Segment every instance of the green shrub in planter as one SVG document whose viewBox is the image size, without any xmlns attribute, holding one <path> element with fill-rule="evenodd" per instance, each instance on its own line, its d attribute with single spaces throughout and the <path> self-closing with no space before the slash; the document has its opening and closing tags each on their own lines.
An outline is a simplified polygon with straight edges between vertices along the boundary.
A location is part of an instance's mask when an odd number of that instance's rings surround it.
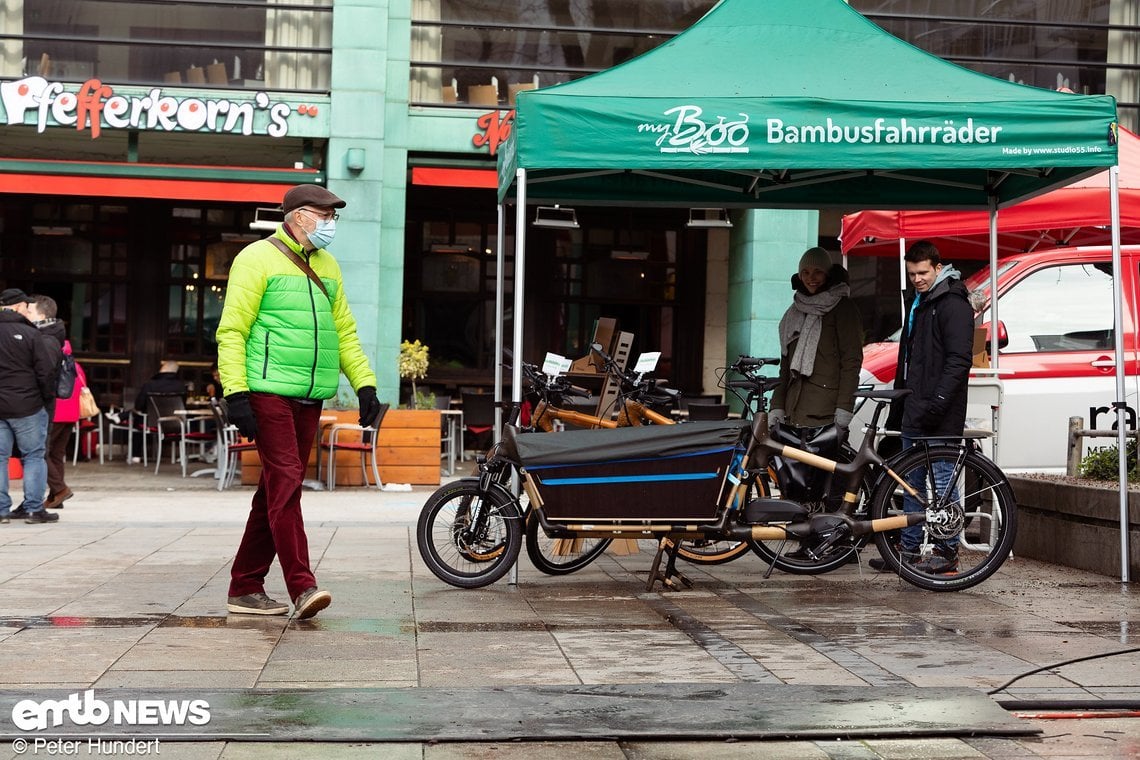
<svg viewBox="0 0 1140 760">
<path fill-rule="evenodd" d="M 1095 480 L 1116 481 L 1119 477 L 1119 455 L 1118 446 L 1094 447 L 1081 461 L 1079 469 L 1079 476 Z M 1129 482 L 1135 482 L 1139 480 L 1137 472 L 1137 442 L 1135 438 L 1130 438 L 1126 443 L 1126 450 L 1128 478 Z"/>
</svg>

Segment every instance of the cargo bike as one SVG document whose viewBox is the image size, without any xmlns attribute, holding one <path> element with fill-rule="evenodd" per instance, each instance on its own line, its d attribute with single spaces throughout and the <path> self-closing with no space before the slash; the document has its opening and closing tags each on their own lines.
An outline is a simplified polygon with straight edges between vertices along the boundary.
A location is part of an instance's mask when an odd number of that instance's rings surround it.
<svg viewBox="0 0 1140 760">
<path fill-rule="evenodd" d="M 512 421 L 504 425 L 502 438 L 478 464 L 478 475 L 441 486 L 425 503 L 417 524 L 417 546 L 429 570 L 443 581 L 461 588 L 478 588 L 498 581 L 518 559 L 524 536 L 565 542 L 571 548 L 583 541 L 595 548 L 585 553 L 570 548 L 562 572 L 571 572 L 593 560 L 609 539 L 654 539 L 659 545 L 646 583 L 649 590 L 659 581 L 668 589 L 692 585 L 676 568 L 677 549 L 687 541 L 740 541 L 765 544 L 768 554 L 807 547 L 820 554 L 853 550 L 870 535 L 888 567 L 909 583 L 934 592 L 968 589 L 995 573 L 1011 552 L 1016 531 L 1016 504 L 1008 479 L 969 439 L 918 438 L 911 447 L 886 460 L 874 451 L 879 419 L 887 403 L 908 393 L 904 390 L 867 390 L 857 393 L 877 405 L 852 462 L 839 462 L 770 439 L 766 411 L 750 419 L 555 433 L 525 433 Z M 789 459 L 828 472 L 846 484 L 842 509 L 820 513 L 797 502 L 768 495 L 768 466 L 770 457 Z M 927 573 L 921 560 L 947 539 L 958 542 L 959 565 L 952 573 Z M 922 531 L 918 549 L 903 552 L 899 532 L 910 525 Z M 854 509 L 869 472 L 875 476 L 864 518 Z"/>
</svg>

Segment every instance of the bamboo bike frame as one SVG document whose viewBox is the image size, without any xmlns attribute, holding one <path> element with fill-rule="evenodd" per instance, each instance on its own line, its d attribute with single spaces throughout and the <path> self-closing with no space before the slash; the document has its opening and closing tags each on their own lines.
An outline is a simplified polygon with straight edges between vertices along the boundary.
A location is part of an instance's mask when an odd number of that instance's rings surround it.
<svg viewBox="0 0 1140 760">
<path fill-rule="evenodd" d="M 553 406 L 544 400 L 539 402 L 532 414 L 533 425 L 546 432 L 552 432 L 555 419 L 581 427 L 614 429 L 619 427 L 640 426 L 647 424 L 669 425 L 676 424 L 674 420 L 651 409 L 640 402 L 631 400 L 621 400 L 621 409 L 616 420 L 607 419 L 597 416 Z"/>
</svg>

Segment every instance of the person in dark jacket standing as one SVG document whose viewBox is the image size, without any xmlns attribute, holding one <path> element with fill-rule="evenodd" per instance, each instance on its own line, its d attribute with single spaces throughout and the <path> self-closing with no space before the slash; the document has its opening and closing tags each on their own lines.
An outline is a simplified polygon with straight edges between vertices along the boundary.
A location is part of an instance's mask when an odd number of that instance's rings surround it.
<svg viewBox="0 0 1140 760">
<path fill-rule="evenodd" d="M 81 366 L 76 362 L 76 382 L 72 394 L 67 398 L 55 398 L 49 408 L 51 418 L 46 449 L 48 495 L 44 506 L 48 509 L 61 509 L 65 501 L 74 495 L 72 489 L 66 484 L 65 477 L 68 443 L 79 417 L 79 401 L 81 390 L 86 384 L 85 374 Z M 54 350 L 58 350 L 60 360 L 63 354 L 72 355 L 72 350 L 64 322 L 57 318 L 58 306 L 54 299 L 47 295 L 33 294 L 27 317 L 38 328 Z"/>
<path fill-rule="evenodd" d="M 310 560 L 301 507 L 302 484 L 310 451 L 317 434 L 323 400 L 335 397 L 342 371 L 358 397 L 361 426 L 372 426 L 383 412 L 376 393 L 377 380 L 360 343 L 338 263 L 329 252 L 343 200 L 319 185 L 301 184 L 286 191 L 283 200 L 284 221 L 270 238 L 251 243 L 238 254 L 231 268 L 225 301 L 217 332 L 218 364 L 230 420 L 244 436 L 255 441 L 263 468 L 243 536 L 232 565 L 227 611 L 240 614 L 284 615 L 290 607 L 267 596 L 263 585 L 274 558 L 278 558 L 297 619 L 308 619 L 331 604 L 332 593 L 317 586 Z"/>
<path fill-rule="evenodd" d="M 815 247 L 806 251 L 801 258 L 798 271 L 792 278 L 793 302 L 781 320 L 779 327 L 781 349 L 780 384 L 773 392 L 769 417 L 770 426 L 783 423 L 800 428 L 811 428 L 834 424 L 839 428 L 840 441 L 846 436 L 853 414 L 854 402 L 862 361 L 862 321 L 857 308 L 851 299 L 847 273 L 842 266 L 832 264 L 830 256 L 824 248 Z"/>
<path fill-rule="evenodd" d="M 44 500 L 47 483 L 45 451 L 49 419 L 47 408 L 53 401 L 59 364 L 58 355 L 26 316 L 30 299 L 22 290 L 11 288 L 0 293 L 0 523 L 9 523 L 12 501 L 9 492 L 8 464 L 15 446 L 19 448 L 24 471 L 23 481 L 24 499 L 19 509 L 23 511 L 27 524 L 57 522 L 59 515 L 45 511 Z"/>
<path fill-rule="evenodd" d="M 908 277 L 915 288 L 915 297 L 908 310 L 900 344 L 895 387 L 912 390 L 910 394 L 892 406 L 888 427 L 901 430 L 903 448 L 913 445 L 914 438 L 922 436 L 961 438 L 965 426 L 969 372 L 972 363 L 974 312 L 960 274 L 952 265 L 942 263 L 938 250 L 931 242 L 923 240 L 912 244 L 904 257 Z M 935 541 L 932 554 L 919 557 L 922 526 L 913 526 L 902 531 L 903 560 L 911 562 L 919 572 L 940 574 L 956 572 L 958 564 L 958 538 Z M 951 472 L 936 465 L 935 480 L 940 492 L 948 483 Z M 904 499 L 904 511 L 918 511 L 922 508 L 910 497 Z M 874 569 L 885 570 L 885 563 L 877 557 L 869 562 Z"/>
</svg>

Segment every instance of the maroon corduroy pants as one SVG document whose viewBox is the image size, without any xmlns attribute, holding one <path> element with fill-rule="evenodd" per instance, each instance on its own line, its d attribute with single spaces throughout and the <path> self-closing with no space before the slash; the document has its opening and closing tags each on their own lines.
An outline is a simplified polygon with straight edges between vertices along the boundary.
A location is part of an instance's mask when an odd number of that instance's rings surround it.
<svg viewBox="0 0 1140 760">
<path fill-rule="evenodd" d="M 233 562 L 229 596 L 241 596 L 264 591 L 264 580 L 275 556 L 279 559 L 290 599 L 295 600 L 304 590 L 317 585 L 311 567 L 301 507 L 302 486 L 310 452 L 318 430 L 321 403 L 303 403 L 294 399 L 266 393 L 251 393 L 250 401 L 258 426 L 256 443 L 262 466 L 260 481 L 253 499 L 244 534 Z"/>
</svg>

